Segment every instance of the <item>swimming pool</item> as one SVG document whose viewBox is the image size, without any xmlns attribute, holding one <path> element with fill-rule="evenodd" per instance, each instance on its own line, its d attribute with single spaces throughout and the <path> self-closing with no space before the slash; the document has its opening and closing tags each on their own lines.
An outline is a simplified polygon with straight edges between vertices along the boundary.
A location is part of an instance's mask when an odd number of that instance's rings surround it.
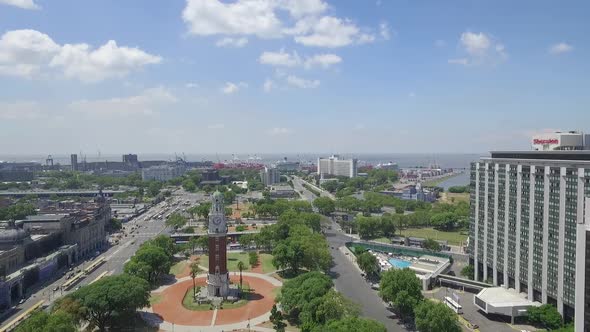
<svg viewBox="0 0 590 332">
<path fill-rule="evenodd" d="M 406 268 L 411 266 L 411 262 L 406 261 L 404 260 L 392 258 L 391 258 L 387 261 L 394 267 L 400 269 Z"/>
</svg>

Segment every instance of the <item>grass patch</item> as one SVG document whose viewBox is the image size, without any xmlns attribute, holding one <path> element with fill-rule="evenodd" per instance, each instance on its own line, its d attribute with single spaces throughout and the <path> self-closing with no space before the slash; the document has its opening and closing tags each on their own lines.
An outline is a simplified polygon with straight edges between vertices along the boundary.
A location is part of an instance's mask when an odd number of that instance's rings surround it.
<svg viewBox="0 0 590 332">
<path fill-rule="evenodd" d="M 250 271 L 251 269 L 249 263 L 249 258 L 248 253 L 242 252 L 238 253 L 227 253 L 227 267 L 229 272 L 236 272 L 240 270 L 237 267 L 238 262 L 241 261 L 244 263 L 244 267 L 243 271 Z M 208 265 L 209 259 L 208 255 L 201 255 L 199 265 L 207 267 Z"/>
<path fill-rule="evenodd" d="M 462 231 L 445 232 L 447 231 L 439 231 L 432 228 L 408 228 L 400 231 L 400 236 L 411 237 L 429 238 L 437 240 L 446 240 L 449 244 L 454 245 L 458 245 L 465 244 L 469 236 Z"/>
<path fill-rule="evenodd" d="M 274 288 L 271 292 L 273 295 L 275 299 L 281 294 L 281 291 L 282 287 L 278 287 Z"/>
<path fill-rule="evenodd" d="M 161 294 L 151 294 L 149 301 L 150 305 L 154 305 L 162 301 L 163 297 Z"/>
<path fill-rule="evenodd" d="M 383 237 L 379 238 L 377 238 L 372 241 L 388 244 L 391 244 L 392 243 L 390 239 Z"/>
<path fill-rule="evenodd" d="M 184 307 L 190 310 L 197 311 L 203 311 L 210 310 L 211 306 L 210 304 L 198 304 L 193 301 L 193 287 L 190 287 L 186 292 L 184 297 L 182 303 Z M 197 286 L 197 294 L 199 291 L 201 286 Z"/>
<path fill-rule="evenodd" d="M 273 255 L 265 253 L 261 253 L 260 255 L 259 253 L 259 263 L 261 264 L 263 273 L 268 273 L 276 271 L 276 267 L 272 264 Z"/>
<path fill-rule="evenodd" d="M 169 273 L 175 275 L 177 275 L 183 272 L 188 264 L 188 262 L 186 261 L 181 261 L 171 266 Z"/>
<path fill-rule="evenodd" d="M 441 194 L 440 202 L 441 201 L 446 203 L 455 204 L 453 203 L 465 202 L 469 203 L 470 198 L 470 194 L 468 193 L 454 193 L 446 192 Z"/>
<path fill-rule="evenodd" d="M 456 174 L 451 174 L 435 179 L 423 182 L 423 186 L 428 187 L 433 187 L 437 186 L 443 182 L 449 179 L 460 175 L 460 173 Z"/>
</svg>

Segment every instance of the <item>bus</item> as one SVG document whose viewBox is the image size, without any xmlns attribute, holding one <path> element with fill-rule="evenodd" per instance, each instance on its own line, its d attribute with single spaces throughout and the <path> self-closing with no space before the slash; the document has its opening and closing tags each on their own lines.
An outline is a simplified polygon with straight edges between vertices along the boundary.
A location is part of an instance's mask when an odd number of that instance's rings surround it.
<svg viewBox="0 0 590 332">
<path fill-rule="evenodd" d="M 462 306 L 450 297 L 445 297 L 444 300 L 445 304 L 450 308 L 456 313 L 458 314 L 462 314 Z"/>
</svg>

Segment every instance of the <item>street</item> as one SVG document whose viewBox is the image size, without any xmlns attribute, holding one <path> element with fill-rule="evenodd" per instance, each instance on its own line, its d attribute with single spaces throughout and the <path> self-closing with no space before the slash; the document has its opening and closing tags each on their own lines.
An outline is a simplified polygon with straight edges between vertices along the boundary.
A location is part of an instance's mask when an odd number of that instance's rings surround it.
<svg viewBox="0 0 590 332">
<path fill-rule="evenodd" d="M 154 217 L 158 215 L 163 215 L 175 210 L 182 209 L 182 202 L 190 201 L 191 206 L 204 198 L 204 196 L 187 193 L 179 190 L 172 197 L 172 203 L 161 202 L 152 207 L 146 212 L 123 225 L 127 236 L 122 237 L 118 245 L 113 245 L 96 258 L 104 257 L 106 262 L 84 277 L 82 280 L 66 291 L 61 290 L 61 286 L 67 280 L 66 277 L 70 272 L 66 270 L 59 273 L 63 273 L 59 278 L 48 283 L 42 285 L 38 288 L 28 297 L 24 303 L 15 306 L 11 313 L 3 318 L 2 327 L 21 313 L 30 308 L 41 300 L 45 300 L 45 305 L 50 305 L 58 298 L 75 291 L 77 287 L 87 285 L 105 272 L 109 275 L 119 274 L 123 272 L 124 265 L 134 254 L 141 244 L 148 240 L 153 238 L 160 234 L 169 234 L 170 230 L 165 225 L 165 218 L 155 219 Z M 86 267 L 91 264 L 94 259 L 90 259 L 86 261 L 80 261 L 73 268 L 82 270 Z M 137 226 L 134 232 L 129 232 L 133 226 Z M 58 290 L 54 292 L 57 287 Z"/>
<path fill-rule="evenodd" d="M 385 304 L 378 295 L 377 291 L 371 289 L 370 284 L 360 275 L 360 271 L 356 267 L 339 249 L 347 242 L 352 241 L 350 237 L 343 233 L 337 223 L 331 220 L 331 228 L 326 230 L 325 235 L 330 246 L 330 250 L 333 260 L 333 266 L 330 270 L 330 274 L 333 279 L 334 283 L 336 289 L 348 298 L 359 305 L 363 316 L 369 318 L 382 322 L 390 332 L 400 332 L 407 331 L 403 325 L 399 324 L 393 313 L 388 310 Z M 297 177 L 292 177 L 294 188 L 302 197 L 311 203 L 317 196 L 302 186 L 303 180 Z M 321 194 L 325 194 L 323 190 Z"/>
</svg>

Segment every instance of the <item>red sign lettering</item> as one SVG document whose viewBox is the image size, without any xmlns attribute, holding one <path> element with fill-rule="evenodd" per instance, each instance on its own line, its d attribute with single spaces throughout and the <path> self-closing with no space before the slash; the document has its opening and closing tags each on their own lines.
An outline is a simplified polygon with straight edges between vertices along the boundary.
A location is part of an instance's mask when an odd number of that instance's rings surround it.
<svg viewBox="0 0 590 332">
<path fill-rule="evenodd" d="M 533 142 L 533 144 L 543 145 L 552 144 L 559 144 L 559 143 L 558 139 L 534 139 Z"/>
</svg>

